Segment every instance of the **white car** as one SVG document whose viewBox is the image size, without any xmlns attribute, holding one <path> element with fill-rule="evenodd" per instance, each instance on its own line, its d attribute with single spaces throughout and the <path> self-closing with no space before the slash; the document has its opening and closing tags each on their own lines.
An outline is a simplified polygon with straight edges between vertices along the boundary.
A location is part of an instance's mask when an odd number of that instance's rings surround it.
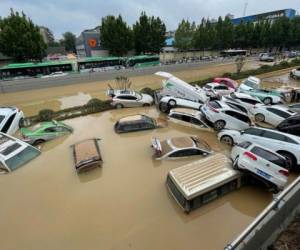
<svg viewBox="0 0 300 250">
<path fill-rule="evenodd" d="M 169 114 L 168 115 L 168 119 L 171 123 L 172 122 L 197 129 L 209 131 L 213 131 L 211 127 L 205 123 L 205 118 L 202 112 L 191 109 L 177 108 L 174 109 L 171 109 Z"/>
<path fill-rule="evenodd" d="M 1 132 L 12 135 L 13 134 L 19 129 L 20 124 L 24 118 L 24 115 L 22 111 L 15 107 L 0 107 L 0 132 Z"/>
<path fill-rule="evenodd" d="M 248 94 L 236 92 L 235 93 L 231 93 L 231 94 L 227 96 L 223 96 L 221 100 L 230 106 L 234 106 L 238 108 L 242 111 L 246 113 L 249 113 L 249 110 L 255 106 L 263 105 L 263 103 L 256 97 L 252 96 Z"/>
<path fill-rule="evenodd" d="M 218 139 L 222 142 L 231 145 L 245 141 L 256 143 L 273 151 L 283 156 L 287 159 L 287 164 L 289 168 L 296 167 L 300 165 L 300 137 L 293 135 L 280 132 L 275 130 L 263 128 L 255 127 L 251 127 L 243 131 L 231 130 L 223 130 L 218 133 Z"/>
<path fill-rule="evenodd" d="M 283 106 L 278 106 L 272 105 L 274 106 L 267 106 L 262 105 L 258 106 L 254 106 L 251 110 L 250 108 L 250 112 L 254 117 L 257 122 L 265 122 L 274 126 L 275 127 L 287 118 L 295 114 L 295 113 L 291 111 L 287 108 Z"/>
<path fill-rule="evenodd" d="M 0 174 L 3 174 L 11 172 L 19 168 L 38 156 L 41 152 L 36 148 L 16 138 L 15 138 L 3 133 L 0 133 Z"/>
<path fill-rule="evenodd" d="M 229 94 L 234 92 L 236 90 L 234 89 L 229 87 L 223 84 L 215 83 L 208 83 L 204 85 L 203 88 L 205 91 L 207 96 L 212 97 L 217 97 L 217 98 L 225 95 L 229 95 Z"/>
<path fill-rule="evenodd" d="M 203 140 L 197 137 L 189 136 L 184 137 L 177 137 L 161 141 L 155 137 L 151 140 L 153 148 L 155 152 L 154 158 L 158 160 L 170 158 L 171 159 L 194 156 L 200 156 L 198 155 L 207 156 L 213 152 L 207 143 Z"/>
<path fill-rule="evenodd" d="M 111 105 L 118 109 L 120 108 L 129 107 L 142 107 L 140 106 L 146 107 L 151 106 L 153 103 L 153 99 L 150 95 L 146 94 L 144 94 L 131 90 L 118 90 L 110 89 L 107 91 L 107 95 L 111 97 L 112 99 Z"/>
<path fill-rule="evenodd" d="M 288 109 L 291 111 L 298 113 L 300 113 L 300 103 L 294 103 L 296 104 L 292 104 L 288 106 Z"/>
<path fill-rule="evenodd" d="M 201 110 L 205 116 L 208 121 L 212 123 L 215 129 L 216 130 L 220 130 L 225 128 L 230 129 L 242 130 L 247 128 L 252 125 L 251 119 L 248 116 L 248 115 L 242 112 L 238 109 L 235 109 L 229 106 L 225 103 L 220 101 L 209 101 L 201 107 Z"/>
<path fill-rule="evenodd" d="M 296 68 L 298 69 L 293 69 L 290 73 L 290 77 L 294 79 L 299 80 L 300 78 L 300 68 Z"/>
<path fill-rule="evenodd" d="M 274 56 L 268 53 L 263 53 L 259 55 L 259 60 L 265 62 L 274 62 L 275 58 Z"/>
<path fill-rule="evenodd" d="M 159 109 L 163 112 L 167 112 L 172 108 L 178 107 L 189 108 L 193 109 L 200 110 L 200 109 L 202 105 L 201 103 L 192 101 L 186 99 L 178 98 L 171 96 L 163 96 L 159 101 Z"/>
<path fill-rule="evenodd" d="M 252 143 L 248 141 L 245 141 L 238 144 L 232 148 L 231 157 L 233 161 L 233 168 L 249 172 L 256 177 L 261 180 L 269 186 L 273 188 L 275 192 L 277 192 L 284 189 L 288 179 L 289 172 L 286 168 L 286 159 L 280 155 L 266 148 L 262 147 L 255 143 Z"/>
</svg>

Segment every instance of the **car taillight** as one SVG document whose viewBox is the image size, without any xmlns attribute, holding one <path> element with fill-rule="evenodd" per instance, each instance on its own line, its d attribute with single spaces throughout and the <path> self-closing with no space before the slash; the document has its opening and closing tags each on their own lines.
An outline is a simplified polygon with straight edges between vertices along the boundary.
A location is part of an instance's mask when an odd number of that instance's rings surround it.
<svg viewBox="0 0 300 250">
<path fill-rule="evenodd" d="M 244 156 L 246 156 L 251 159 L 255 161 L 257 160 L 257 157 L 253 154 L 250 152 L 246 151 L 244 154 Z"/>
<path fill-rule="evenodd" d="M 284 169 L 280 169 L 282 170 L 279 170 L 279 173 L 287 177 L 289 176 L 289 171 Z"/>
</svg>

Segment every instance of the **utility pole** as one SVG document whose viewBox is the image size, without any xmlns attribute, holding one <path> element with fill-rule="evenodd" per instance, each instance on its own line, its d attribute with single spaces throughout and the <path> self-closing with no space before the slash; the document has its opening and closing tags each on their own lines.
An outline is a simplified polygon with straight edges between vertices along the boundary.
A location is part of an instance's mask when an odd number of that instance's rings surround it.
<svg viewBox="0 0 300 250">
<path fill-rule="evenodd" d="M 245 2 L 244 6 L 243 17 L 245 17 L 247 8 L 248 6 L 248 2 Z"/>
</svg>

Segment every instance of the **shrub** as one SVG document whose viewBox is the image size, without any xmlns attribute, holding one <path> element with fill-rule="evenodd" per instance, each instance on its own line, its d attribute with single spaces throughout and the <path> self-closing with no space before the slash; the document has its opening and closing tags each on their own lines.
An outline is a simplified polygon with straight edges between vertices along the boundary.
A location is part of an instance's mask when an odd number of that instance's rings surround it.
<svg viewBox="0 0 300 250">
<path fill-rule="evenodd" d="M 153 97 L 154 95 L 155 90 L 152 89 L 148 87 L 144 88 L 139 91 L 144 94 L 147 94 Z"/>
<path fill-rule="evenodd" d="M 106 110 L 107 108 L 107 102 L 101 100 L 96 98 L 92 98 L 94 99 L 89 100 L 85 106 L 86 109 L 87 107 L 87 113 L 91 113 L 99 111 Z"/>
<path fill-rule="evenodd" d="M 44 110 L 40 110 L 38 114 L 38 119 L 41 121 L 49 121 L 53 119 L 55 112 L 53 110 L 49 109 L 42 109 Z"/>
<path fill-rule="evenodd" d="M 272 66 L 270 65 L 263 65 L 259 68 L 262 70 L 270 70 Z"/>
<path fill-rule="evenodd" d="M 233 74 L 229 72 L 225 72 L 222 76 L 222 77 L 231 78 L 232 78 L 232 76 Z"/>
<path fill-rule="evenodd" d="M 95 98 L 90 99 L 87 103 L 86 106 L 98 106 L 96 107 L 102 106 L 104 102 L 102 100 Z"/>
<path fill-rule="evenodd" d="M 283 61 L 279 63 L 279 66 L 285 68 L 285 67 L 289 67 L 289 63 L 287 61 Z"/>
</svg>

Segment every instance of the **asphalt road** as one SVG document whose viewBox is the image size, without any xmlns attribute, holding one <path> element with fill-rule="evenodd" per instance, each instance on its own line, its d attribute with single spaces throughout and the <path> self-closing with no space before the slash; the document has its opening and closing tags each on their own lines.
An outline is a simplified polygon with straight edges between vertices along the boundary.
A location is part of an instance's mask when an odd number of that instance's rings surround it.
<svg viewBox="0 0 300 250">
<path fill-rule="evenodd" d="M 158 71 L 162 71 L 173 72 L 201 67 L 202 66 L 222 64 L 227 64 L 232 63 L 235 59 L 228 59 L 224 60 L 220 59 L 217 59 L 213 61 L 206 61 L 195 63 L 174 64 L 170 65 L 164 65 L 145 68 L 139 69 L 128 69 L 112 71 L 103 72 L 85 73 L 74 73 L 66 76 L 54 78 L 36 78 L 22 79 L 7 81 L 0 81 L 0 93 L 5 93 L 23 91 L 34 89 L 48 88 L 53 87 L 85 83 L 98 81 L 102 81 L 114 79 L 119 75 L 130 77 L 146 75 L 151 75 Z"/>
</svg>

